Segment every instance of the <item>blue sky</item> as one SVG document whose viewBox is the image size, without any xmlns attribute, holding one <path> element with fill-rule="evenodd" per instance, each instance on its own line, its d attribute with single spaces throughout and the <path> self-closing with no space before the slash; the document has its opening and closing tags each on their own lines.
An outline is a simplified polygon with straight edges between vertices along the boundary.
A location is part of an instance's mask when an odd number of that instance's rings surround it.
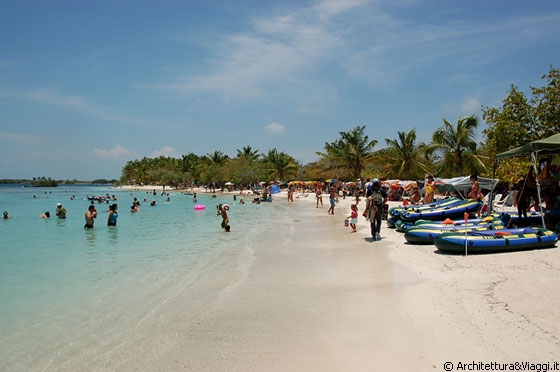
<svg viewBox="0 0 560 372">
<path fill-rule="evenodd" d="M 368 137 L 379 140 L 376 150 L 385 147 L 385 138 L 397 139 L 397 132 L 416 128 L 419 141 L 429 141 L 434 130 L 442 125 L 443 117 L 454 123 L 459 116 L 476 115 L 481 118 L 481 106 L 499 107 L 513 83 L 530 96 L 529 87 L 546 85 L 540 76 L 560 66 L 560 2 L 554 0 L 519 1 L 515 0 L 427 0 L 253 1 L 249 0 L 169 1 L 118 0 L 106 1 L 47 1 L 1 0 L 0 11 L 0 178 L 28 178 L 45 176 L 57 179 L 119 178 L 124 164 L 130 160 L 163 155 L 177 157 L 192 152 L 200 156 L 218 150 L 232 157 L 246 145 L 265 154 L 272 147 L 292 155 L 304 164 L 316 160 L 325 143 L 339 139 L 339 133 L 365 124 Z M 481 130 L 487 126 L 481 119 Z"/>
</svg>

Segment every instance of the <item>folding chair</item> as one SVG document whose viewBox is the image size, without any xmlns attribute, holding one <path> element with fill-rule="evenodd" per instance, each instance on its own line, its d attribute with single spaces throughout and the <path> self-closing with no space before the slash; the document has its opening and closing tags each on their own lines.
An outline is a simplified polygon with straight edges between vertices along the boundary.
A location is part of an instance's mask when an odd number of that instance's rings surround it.
<svg viewBox="0 0 560 372">
<path fill-rule="evenodd" d="M 492 202 L 493 211 L 494 210 L 502 210 L 503 212 L 503 208 L 507 199 L 507 197 L 503 197 L 503 195 L 501 194 L 497 194 Z"/>
</svg>

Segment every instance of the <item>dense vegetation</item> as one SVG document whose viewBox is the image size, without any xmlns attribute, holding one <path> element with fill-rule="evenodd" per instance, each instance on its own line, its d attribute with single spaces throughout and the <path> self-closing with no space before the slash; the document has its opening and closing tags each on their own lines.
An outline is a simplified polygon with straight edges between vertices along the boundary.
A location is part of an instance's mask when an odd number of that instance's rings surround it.
<svg viewBox="0 0 560 372">
<path fill-rule="evenodd" d="M 31 180 L 27 179 L 0 179 L 0 184 L 22 184 L 27 186 L 40 187 L 55 187 L 64 181 L 60 181 L 49 178 L 43 177 L 35 177 Z"/>
<path fill-rule="evenodd" d="M 152 158 L 130 161 L 124 166 L 120 182 L 130 184 L 165 184 L 171 186 L 200 182 L 204 184 L 211 182 L 250 185 L 258 181 L 281 180 L 316 180 L 335 179 L 354 180 L 363 176 L 395 179 L 423 179 L 426 172 L 441 177 L 450 177 L 475 173 L 484 176 L 492 176 L 495 154 L 560 132 L 560 71 L 551 66 L 548 74 L 541 76 L 548 84 L 542 87 L 531 87 L 532 98 L 528 100 L 516 86 L 511 85 L 510 90 L 501 107 L 482 107 L 482 117 L 487 126 L 483 131 L 483 141 L 477 144 L 475 139 L 480 123 L 476 115 L 460 117 L 453 123 L 444 118 L 443 125 L 433 133 L 431 143 L 417 143 L 415 128 L 405 132 L 398 132 L 396 139 L 385 139 L 386 148 L 375 150 L 379 140 L 369 138 L 365 133 L 366 125 L 358 126 L 348 131 L 339 131 L 340 137 L 332 142 L 326 142 L 323 151 L 317 152 L 320 160 L 304 166 L 291 156 L 274 148 L 263 154 L 247 145 L 232 158 L 218 151 L 201 156 L 189 152 L 180 159 L 165 157 Z M 497 170 L 496 177 L 507 182 L 515 182 L 525 174 L 530 159 L 504 160 Z"/>
</svg>

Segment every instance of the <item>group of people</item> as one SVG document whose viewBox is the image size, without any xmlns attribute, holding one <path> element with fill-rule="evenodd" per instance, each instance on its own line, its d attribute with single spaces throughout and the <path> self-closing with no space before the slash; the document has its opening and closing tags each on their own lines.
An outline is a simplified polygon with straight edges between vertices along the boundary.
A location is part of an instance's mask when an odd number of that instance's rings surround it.
<svg viewBox="0 0 560 372">
<path fill-rule="evenodd" d="M 92 201 L 85 213 L 85 222 L 84 229 L 93 229 L 95 221 L 98 215 L 98 213 L 93 200 Z M 107 226 L 116 226 L 118 217 L 118 204 L 114 203 L 109 206 L 108 215 Z M 57 203 L 55 215 L 58 219 L 67 219 L 67 211 L 61 203 Z M 46 211 L 40 215 L 40 218 L 50 218 L 51 216 L 49 211 Z M 8 213 L 6 210 L 4 213 L 4 218 L 10 218 L 6 217 Z"/>
<path fill-rule="evenodd" d="M 515 194 L 514 203 L 517 207 L 519 217 L 526 221 L 528 216 L 527 214 L 532 208 L 535 212 L 540 210 L 539 200 L 539 196 L 537 188 L 537 180 L 541 185 L 541 200 L 544 204 L 543 209 L 545 213 L 545 222 L 549 228 L 554 228 L 560 221 L 560 185 L 552 183 L 545 172 L 545 176 L 541 175 L 537 176 L 533 167 L 530 166 L 526 175 L 523 179 L 520 179 L 514 188 Z"/>
<path fill-rule="evenodd" d="M 381 240 L 381 234 L 380 236 L 384 207 L 387 203 L 388 199 L 388 193 L 382 186 L 379 180 L 376 178 L 372 180 L 368 178 L 364 188 L 364 192 L 360 191 L 354 190 L 353 194 L 356 199 L 356 203 L 351 204 L 351 210 L 350 215 L 346 218 L 353 232 L 357 232 L 357 224 L 359 212 L 358 205 L 360 201 L 360 197 L 365 193 L 366 201 L 365 209 L 361 215 L 368 220 L 370 224 L 372 240 Z M 329 214 L 334 214 L 335 207 L 339 199 L 340 191 L 336 184 L 332 183 L 328 188 L 330 206 L 327 212 Z M 322 196 L 323 194 L 323 188 L 321 184 L 317 184 L 315 189 L 316 203 L 316 207 L 323 206 Z"/>
<path fill-rule="evenodd" d="M 326 214 L 334 214 L 334 209 L 338 201 L 339 197 L 339 193 L 338 189 L 335 185 L 331 185 L 328 187 L 329 199 L 329 208 Z M 316 199 L 316 206 L 318 209 L 320 203 L 323 208 L 323 201 L 322 197 L 323 193 L 323 187 L 320 183 L 316 185 L 315 193 Z"/>
</svg>

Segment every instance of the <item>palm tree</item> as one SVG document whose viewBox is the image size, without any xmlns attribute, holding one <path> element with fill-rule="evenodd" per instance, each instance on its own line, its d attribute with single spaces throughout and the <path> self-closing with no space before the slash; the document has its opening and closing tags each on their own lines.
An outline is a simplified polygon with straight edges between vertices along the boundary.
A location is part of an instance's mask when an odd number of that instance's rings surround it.
<svg viewBox="0 0 560 372">
<path fill-rule="evenodd" d="M 384 150 L 384 154 L 390 162 L 392 171 L 397 178 L 411 179 L 415 179 L 428 171 L 428 167 L 422 162 L 422 151 L 424 144 L 416 145 L 416 132 L 414 128 L 408 132 L 398 132 L 398 139 L 385 139 L 386 143 L 390 148 Z"/>
<path fill-rule="evenodd" d="M 325 143 L 325 153 L 317 152 L 320 157 L 325 169 L 331 171 L 339 173 L 345 173 L 348 169 L 353 177 L 361 179 L 363 171 L 367 162 L 373 159 L 373 149 L 377 142 L 376 140 L 369 140 L 368 136 L 364 134 L 366 126 L 358 126 L 347 132 L 339 132 L 341 138 L 331 143 Z"/>
<path fill-rule="evenodd" d="M 272 178 L 276 178 L 283 181 L 287 179 L 286 177 L 293 176 L 298 172 L 299 166 L 293 157 L 283 152 L 278 152 L 276 148 L 270 149 L 266 155 L 263 155 L 263 160 L 268 166 L 270 172 L 269 177 Z"/>
<path fill-rule="evenodd" d="M 462 175 L 466 170 L 470 173 L 477 173 L 480 171 L 486 171 L 486 167 L 482 161 L 482 157 L 477 154 L 477 145 L 474 139 L 478 125 L 478 121 L 475 115 L 463 118 L 459 117 L 455 126 L 444 118 L 444 126 L 439 128 L 433 133 L 431 151 L 437 152 L 442 160 L 441 169 L 441 173 L 449 173 L 449 175 Z"/>
<path fill-rule="evenodd" d="M 242 150 L 237 149 L 237 157 L 239 158 L 243 157 L 246 158 L 249 163 L 250 164 L 257 160 L 259 156 L 259 150 L 253 150 L 250 146 L 246 146 L 242 148 Z"/>
<path fill-rule="evenodd" d="M 212 153 L 207 153 L 206 158 L 212 162 L 213 163 L 217 165 L 222 165 L 226 162 L 225 161 L 229 159 L 228 155 L 225 155 L 223 152 L 216 150 Z"/>
<path fill-rule="evenodd" d="M 181 164 L 181 168 L 182 172 L 190 177 L 195 180 L 199 180 L 200 176 L 200 168 L 201 160 L 199 156 L 191 152 L 186 155 L 182 155 Z"/>
</svg>

